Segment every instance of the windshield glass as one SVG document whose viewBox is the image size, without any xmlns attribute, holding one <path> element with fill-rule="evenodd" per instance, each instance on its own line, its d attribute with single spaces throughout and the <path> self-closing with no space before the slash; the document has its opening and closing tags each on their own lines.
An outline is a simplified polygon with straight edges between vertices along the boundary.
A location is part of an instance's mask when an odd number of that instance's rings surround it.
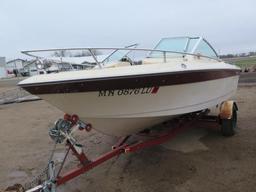
<svg viewBox="0 0 256 192">
<path fill-rule="evenodd" d="M 158 50 L 167 51 L 165 54 L 166 57 L 180 57 L 184 55 L 179 53 L 186 53 L 195 54 L 199 53 L 205 56 L 211 57 L 213 58 L 217 58 L 217 54 L 216 53 L 210 45 L 203 39 L 199 37 L 180 37 L 176 38 L 165 38 L 160 41 L 154 49 Z M 149 57 L 163 57 L 164 53 L 160 51 L 152 51 L 149 55 Z M 171 52 L 180 52 L 178 53 L 169 53 Z"/>
<path fill-rule="evenodd" d="M 192 52 L 194 47 L 198 41 L 200 39 L 198 38 L 190 38 L 188 42 L 187 47 L 185 51 L 188 53 L 191 53 Z"/>
<path fill-rule="evenodd" d="M 189 39 L 188 37 L 182 37 L 180 38 L 165 38 L 160 40 L 160 41 L 154 49 L 161 50 L 165 51 L 181 52 L 185 52 Z M 156 51 L 152 51 L 149 56 L 152 57 L 163 57 L 163 52 Z M 169 53 L 167 52 L 166 55 L 168 57 L 173 57 L 182 56 L 182 55 L 174 53 Z"/>
<path fill-rule="evenodd" d="M 216 53 L 210 45 L 204 40 L 200 42 L 194 52 L 196 54 L 198 54 L 199 52 L 199 54 L 214 58 L 217 58 L 218 57 Z"/>
<path fill-rule="evenodd" d="M 184 52 L 186 48 L 186 43 L 187 45 L 188 38 L 165 38 L 167 39 L 162 39 L 155 48 L 156 49 L 169 51 Z"/>
</svg>

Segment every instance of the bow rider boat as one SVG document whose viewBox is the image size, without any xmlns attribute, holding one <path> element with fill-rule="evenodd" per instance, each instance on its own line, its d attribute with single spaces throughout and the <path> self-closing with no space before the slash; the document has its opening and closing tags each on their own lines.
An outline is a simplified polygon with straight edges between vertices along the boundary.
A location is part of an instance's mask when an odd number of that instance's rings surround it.
<svg viewBox="0 0 256 192">
<path fill-rule="evenodd" d="M 70 50 L 85 50 L 89 52 L 94 61 L 86 70 L 72 71 L 63 72 L 52 74 L 37 75 L 21 81 L 18 85 L 32 94 L 38 96 L 68 114 L 77 114 L 81 120 L 92 124 L 93 128 L 107 134 L 118 136 L 122 136 L 131 134 L 179 115 L 199 111 L 213 107 L 227 100 L 235 94 L 238 83 L 240 68 L 220 60 L 216 52 L 208 42 L 203 37 L 180 37 L 176 38 L 164 38 L 158 43 L 154 49 L 146 49 L 126 47 L 127 48 L 85 48 L 59 49 L 24 51 L 25 54 L 36 57 L 34 54 L 38 52 L 42 52 Z M 110 54 L 103 59 L 99 61 L 100 55 L 95 51 L 110 51 Z M 142 53 L 148 52 L 145 56 Z"/>
</svg>

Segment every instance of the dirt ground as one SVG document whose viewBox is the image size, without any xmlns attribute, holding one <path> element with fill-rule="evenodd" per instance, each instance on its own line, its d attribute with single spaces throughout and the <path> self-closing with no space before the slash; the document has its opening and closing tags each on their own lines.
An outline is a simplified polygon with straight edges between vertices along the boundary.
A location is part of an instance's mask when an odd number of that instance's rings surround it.
<svg viewBox="0 0 256 192">
<path fill-rule="evenodd" d="M 154 191 L 193 192 L 222 192 L 256 191 L 256 98 L 256 86 L 243 86 L 238 89 L 236 97 L 239 108 L 238 119 L 238 132 L 235 136 L 228 138 L 221 136 L 219 130 L 208 129 L 205 126 L 206 133 L 199 138 L 199 142 L 206 147 L 203 149 L 197 149 L 187 152 L 167 148 L 163 146 L 157 146 L 133 153 L 122 155 L 92 170 L 87 174 L 79 177 L 61 187 L 59 191 L 75 192 L 84 191 L 106 192 L 110 191 L 121 192 L 135 191 L 146 192 Z M 48 129 L 57 118 L 64 114 L 44 101 L 34 101 L 0 106 L 0 189 L 15 183 L 23 183 L 28 181 L 45 167 L 52 144 L 48 134 Z M 90 134 L 82 132 L 79 136 L 80 141 L 84 144 L 85 150 L 89 155 L 94 157 L 101 153 L 110 149 L 116 138 L 108 136 L 92 131 Z M 59 147 L 58 152 L 61 157 L 62 149 Z"/>
</svg>

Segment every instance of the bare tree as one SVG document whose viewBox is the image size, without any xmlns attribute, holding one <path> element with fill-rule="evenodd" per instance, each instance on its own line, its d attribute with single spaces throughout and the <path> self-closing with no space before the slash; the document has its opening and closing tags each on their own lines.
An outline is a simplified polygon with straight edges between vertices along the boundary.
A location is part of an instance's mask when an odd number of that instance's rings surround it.
<svg viewBox="0 0 256 192">
<path fill-rule="evenodd" d="M 80 57 L 91 56 L 91 55 L 90 51 L 86 50 L 81 50 L 83 51 L 77 52 L 72 54 L 70 51 L 64 50 L 58 50 L 60 51 L 55 51 L 52 55 L 52 56 L 57 57 Z M 93 49 L 91 50 L 94 55 L 100 55 L 101 53 L 100 51 Z"/>
<path fill-rule="evenodd" d="M 80 57 L 91 56 L 91 53 L 87 50 L 83 50 L 83 51 L 76 53 L 75 53 L 71 56 L 76 57 Z M 100 51 L 93 49 L 91 50 L 94 55 L 99 55 L 102 53 Z"/>
<path fill-rule="evenodd" d="M 53 56 L 58 57 L 66 57 L 71 56 L 71 53 L 69 51 L 65 50 L 61 50 L 59 51 L 55 51 L 53 54 Z"/>
</svg>

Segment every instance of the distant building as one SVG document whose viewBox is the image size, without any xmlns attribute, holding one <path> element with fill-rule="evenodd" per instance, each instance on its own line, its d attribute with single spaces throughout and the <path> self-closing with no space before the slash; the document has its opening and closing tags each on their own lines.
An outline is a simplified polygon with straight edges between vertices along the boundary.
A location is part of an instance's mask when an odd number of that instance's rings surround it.
<svg viewBox="0 0 256 192">
<path fill-rule="evenodd" d="M 27 61 L 22 59 L 18 59 L 20 58 L 12 60 L 11 60 L 6 63 L 6 69 L 8 74 L 13 73 L 13 70 L 16 69 L 19 71 L 21 69 L 26 65 Z"/>
<path fill-rule="evenodd" d="M 7 77 L 6 66 L 6 64 L 5 57 L 0 57 L 0 78 L 2 78 Z"/>
<path fill-rule="evenodd" d="M 40 74 L 44 74 L 46 73 L 44 69 L 43 70 L 43 65 L 39 64 L 41 63 L 36 60 L 31 60 L 27 62 L 26 63 L 23 68 L 19 71 L 22 76 L 31 76 Z"/>
</svg>

